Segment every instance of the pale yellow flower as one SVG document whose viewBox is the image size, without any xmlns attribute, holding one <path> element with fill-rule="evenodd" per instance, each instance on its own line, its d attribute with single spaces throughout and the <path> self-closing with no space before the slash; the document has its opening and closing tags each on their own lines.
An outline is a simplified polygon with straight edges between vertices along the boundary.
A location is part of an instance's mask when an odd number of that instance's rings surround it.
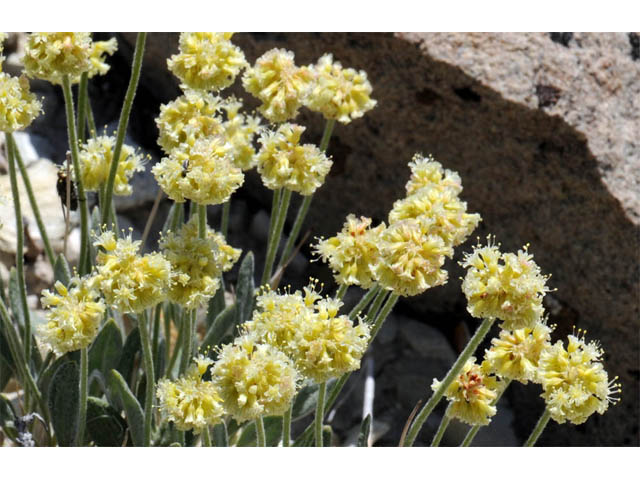
<svg viewBox="0 0 640 480">
<path fill-rule="evenodd" d="M 245 90 L 260 100 L 263 104 L 258 108 L 264 117 L 272 122 L 284 122 L 297 116 L 299 108 L 301 107 L 309 89 L 312 76 L 308 68 L 295 66 L 293 51 L 273 48 L 258 58 L 254 67 L 249 67 L 245 72 L 242 79 Z"/>
<path fill-rule="evenodd" d="M 365 289 L 369 289 L 375 280 L 373 270 L 378 261 L 381 234 L 386 227 L 383 223 L 371 229 L 372 219 L 365 217 L 357 218 L 354 214 L 349 214 L 342 229 L 336 236 L 326 239 L 320 239 L 314 247 L 316 253 L 321 257 L 323 261 L 328 263 L 333 272 L 336 283 L 343 285 L 358 285 Z"/>
<path fill-rule="evenodd" d="M 367 78 L 366 72 L 348 68 L 343 68 L 340 62 L 334 62 L 331 54 L 325 54 L 318 61 L 316 65 L 308 67 L 313 74 L 312 85 L 304 104 L 312 110 L 322 113 L 326 119 L 333 119 L 345 124 L 349 123 L 354 119 L 361 117 L 378 103 L 370 97 L 372 90 L 371 85 Z"/>
<path fill-rule="evenodd" d="M 314 145 L 308 144 L 300 145 L 300 137 L 306 128 L 293 124 L 286 123 L 279 126 L 278 130 L 265 132 L 259 140 L 262 146 L 257 155 L 258 170 L 265 186 L 273 190 L 284 188 L 297 192 L 304 196 L 312 195 L 323 183 L 331 167 L 332 163 L 321 150 Z"/>
<path fill-rule="evenodd" d="M 126 238 L 118 239 L 112 231 L 107 231 L 98 237 L 94 245 L 99 248 L 96 258 L 97 277 L 96 281 L 108 304 L 123 313 L 136 313 L 153 306 L 166 299 L 168 291 L 171 285 L 171 264 L 159 253 L 152 253 L 142 256 L 138 254 L 141 242 L 132 240 L 130 233 Z"/>
<path fill-rule="evenodd" d="M 216 116 L 219 112 L 221 104 L 220 98 L 204 92 L 190 90 L 166 105 L 160 106 L 160 115 L 155 119 L 159 132 L 158 143 L 166 154 L 170 154 L 177 146 L 193 146 L 198 139 L 222 134 L 224 130 L 221 117 Z"/>
<path fill-rule="evenodd" d="M 586 343 L 581 331 L 577 331 L 579 336 L 569 335 L 566 351 L 561 340 L 543 350 L 540 356 L 538 367 L 538 375 L 543 387 L 543 392 L 542 396 L 545 400 L 552 419 L 559 423 L 570 422 L 576 424 L 584 423 L 590 415 L 596 412 L 602 414 L 607 410 L 610 403 L 616 403 L 620 400 L 614 396 L 621 391 L 620 384 L 616 383 L 617 377 L 610 381 L 602 363 L 603 351 L 595 341 Z"/>
<path fill-rule="evenodd" d="M 46 320 L 38 329 L 41 340 L 45 343 L 59 355 L 88 347 L 96 337 L 106 309 L 104 302 L 100 297 L 99 292 L 96 287 L 94 277 L 73 278 L 67 288 L 59 281 L 54 284 L 56 294 L 44 289 L 42 293 L 42 305 L 47 309 Z"/>
<path fill-rule="evenodd" d="M 80 147 L 79 161 L 82 181 L 86 191 L 99 191 L 101 186 L 106 184 L 108 179 L 116 141 L 115 137 L 105 135 L 90 139 Z M 136 153 L 133 147 L 123 144 L 121 151 L 120 159 L 116 173 L 113 192 L 116 195 L 130 195 L 133 191 L 129 181 L 136 172 L 144 171 L 144 164 L 142 155 Z"/>
<path fill-rule="evenodd" d="M 33 121 L 41 112 L 41 104 L 33 93 L 30 92 L 29 83 L 28 79 L 24 76 L 14 77 L 0 71 L 0 131 L 5 132 L 13 132 L 22 130 L 29 126 Z"/>
<path fill-rule="evenodd" d="M 180 33 L 179 45 L 180 53 L 171 57 L 167 62 L 169 69 L 182 81 L 183 87 L 207 91 L 212 90 L 216 91 L 228 87 L 234 82 L 237 75 L 247 64 L 243 52 L 230 41 L 233 33 L 196 32 L 188 33 Z"/>
<path fill-rule="evenodd" d="M 406 185 L 406 191 L 408 196 L 425 187 L 436 185 L 451 189 L 455 194 L 459 194 L 463 190 L 462 186 L 461 179 L 457 172 L 446 169 L 430 155 L 426 157 L 419 153 L 416 153 L 409 165 L 412 173 L 410 179 Z"/>
<path fill-rule="evenodd" d="M 214 295 L 220 286 L 220 277 L 224 271 L 228 271 L 239 258 L 241 250 L 230 247 L 221 235 L 208 228 L 206 238 L 200 239 L 198 233 L 198 218 L 194 215 L 187 223 L 183 224 L 178 233 L 170 232 L 160 241 L 159 245 L 166 259 L 170 262 L 173 276 L 173 282 L 168 294 L 170 300 L 181 305 L 186 309 L 190 310 L 201 307 Z"/>
<path fill-rule="evenodd" d="M 468 301 L 467 309 L 472 316 L 479 318 L 497 318 L 503 321 L 503 328 L 509 330 L 524 328 L 531 328 L 542 319 L 544 311 L 542 301 L 545 294 L 550 289 L 545 285 L 548 277 L 541 274 L 540 269 L 528 252 L 526 246 L 516 254 L 501 252 L 488 236 L 488 245 L 484 247 L 477 245 L 471 254 L 466 254 L 462 266 L 468 269 L 462 284 L 462 289 Z"/>
<path fill-rule="evenodd" d="M 239 423 L 266 415 L 282 415 L 289 407 L 297 391 L 299 376 L 291 360 L 283 352 L 268 344 L 259 344 L 252 338 L 246 335 L 236 338 L 233 344 L 227 344 L 220 349 L 218 358 L 212 370 L 212 378 L 218 388 L 226 410 Z"/>
<path fill-rule="evenodd" d="M 480 366 L 475 363 L 476 358 L 470 357 L 463 367 L 460 373 L 446 389 L 445 396 L 450 402 L 450 406 L 447 411 L 447 415 L 469 425 L 488 425 L 496 412 L 496 407 L 491 404 L 497 397 L 495 381 L 489 377 L 485 376 Z M 432 388 L 436 391 L 441 382 L 434 378 Z"/>
<path fill-rule="evenodd" d="M 232 147 L 222 137 L 217 136 L 198 139 L 192 146 L 173 150 L 169 156 L 164 158 L 152 168 L 152 172 L 160 186 L 170 198 L 176 202 L 181 203 L 188 199 L 200 205 L 219 204 L 226 202 L 230 197 L 242 184 L 244 180 L 244 176 L 240 168 L 234 165 L 230 152 Z"/>
<path fill-rule="evenodd" d="M 117 42 L 116 38 L 112 38 L 106 41 L 92 42 L 89 57 L 90 66 L 87 72 L 88 78 L 92 78 L 97 75 L 105 75 L 110 70 L 110 66 L 106 62 L 106 55 L 112 56 L 117 50 Z M 74 80 L 74 83 L 80 80 L 79 78 Z"/>
<path fill-rule="evenodd" d="M 227 120 L 223 123 L 224 135 L 232 147 L 231 152 L 233 158 L 234 164 L 244 171 L 252 168 L 257 165 L 256 153 L 253 143 L 254 137 L 260 130 L 260 118 L 238 112 L 242 106 L 242 102 L 234 97 L 222 101 L 221 108 L 226 112 Z"/>
<path fill-rule="evenodd" d="M 92 41 L 89 32 L 37 32 L 28 35 L 23 60 L 26 74 L 30 77 L 46 80 L 54 84 L 62 84 L 62 77 L 67 74 L 72 82 L 77 82 L 83 72 L 88 72 L 91 68 Z"/>
<path fill-rule="evenodd" d="M 218 390 L 212 381 L 203 381 L 202 377 L 206 372 L 213 361 L 201 355 L 193 359 L 193 363 L 188 369 L 186 373 L 175 381 L 163 379 L 158 382 L 156 394 L 160 402 L 159 408 L 165 420 L 173 422 L 178 430 L 184 431 L 191 430 L 199 434 L 204 429 L 222 422 L 225 411 Z"/>
<path fill-rule="evenodd" d="M 485 359 L 483 367 L 505 379 L 514 380 L 527 384 L 529 380 L 539 384 L 537 376 L 538 370 L 538 362 L 542 351 L 550 345 L 550 334 L 553 329 L 542 322 L 538 322 L 531 328 L 525 328 L 512 331 L 502 330 L 497 338 L 492 339 L 491 348 L 485 351 Z"/>
<path fill-rule="evenodd" d="M 444 284 L 448 278 L 447 272 L 441 268 L 445 260 L 445 256 L 451 256 L 451 247 L 445 244 L 440 236 L 423 234 L 423 222 L 413 219 L 407 219 L 389 226 L 383 231 L 380 241 L 380 255 L 378 263 L 374 267 L 376 281 L 384 288 L 402 296 L 412 296 L 420 294 L 432 287 Z"/>
</svg>

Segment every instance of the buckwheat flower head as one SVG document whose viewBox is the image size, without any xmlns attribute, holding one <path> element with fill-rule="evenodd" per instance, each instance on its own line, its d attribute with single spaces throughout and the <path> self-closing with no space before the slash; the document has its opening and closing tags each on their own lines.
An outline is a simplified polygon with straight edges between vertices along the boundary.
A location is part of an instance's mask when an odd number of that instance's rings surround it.
<svg viewBox="0 0 640 480">
<path fill-rule="evenodd" d="M 193 146 L 199 138 L 222 134 L 224 130 L 221 118 L 215 115 L 219 113 L 221 102 L 219 98 L 205 92 L 189 90 L 171 102 L 160 107 L 160 115 L 155 119 L 159 132 L 158 143 L 166 154 L 170 154 L 176 147 L 183 145 Z"/>
<path fill-rule="evenodd" d="M 442 187 L 450 188 L 455 194 L 459 194 L 463 190 L 462 186 L 461 179 L 457 172 L 445 168 L 430 155 L 426 157 L 419 153 L 416 153 L 409 165 L 412 173 L 410 179 L 407 183 L 405 188 L 408 196 L 425 187 L 436 185 Z"/>
<path fill-rule="evenodd" d="M 275 48 L 268 51 L 257 59 L 255 66 L 248 68 L 243 75 L 242 80 L 245 90 L 260 100 L 263 104 L 258 108 L 265 118 L 272 122 L 284 122 L 297 116 L 299 108 L 301 107 L 309 89 L 312 76 L 311 72 L 305 67 L 299 67 L 295 65 L 293 52 Z"/>
<path fill-rule="evenodd" d="M 372 90 L 371 85 L 367 78 L 366 72 L 348 68 L 343 68 L 340 62 L 334 62 L 331 54 L 325 54 L 318 61 L 316 65 L 309 67 L 314 75 L 311 90 L 306 98 L 305 105 L 312 110 L 322 113 L 326 119 L 333 119 L 345 124 L 349 123 L 354 119 L 361 117 L 378 103 L 370 97 Z"/>
<path fill-rule="evenodd" d="M 194 359 L 184 375 L 174 381 L 163 379 L 158 382 L 156 394 L 160 402 L 159 407 L 163 418 L 174 423 L 177 429 L 182 431 L 193 430 L 198 434 L 204 429 L 222 422 L 225 412 L 219 392 L 212 381 L 203 381 L 202 378 L 213 361 L 201 355 Z"/>
<path fill-rule="evenodd" d="M 48 290 L 42 292 L 42 305 L 47 309 L 46 322 L 39 326 L 38 332 L 42 340 L 59 355 L 88 347 L 97 335 L 106 307 L 97 290 L 94 277 L 73 277 L 67 288 L 59 281 L 55 283 L 53 293 Z"/>
<path fill-rule="evenodd" d="M 243 103 L 232 96 L 221 104 L 221 108 L 226 112 L 227 120 L 223 123 L 224 135 L 232 147 L 231 152 L 233 158 L 234 164 L 244 171 L 248 170 L 256 166 L 256 152 L 253 146 L 253 139 L 260 129 L 260 121 L 258 117 L 242 114 L 239 111 Z"/>
<path fill-rule="evenodd" d="M 524 384 L 530 381 L 538 383 L 538 364 L 541 353 L 544 349 L 550 346 L 550 334 L 553 329 L 542 322 L 538 322 L 531 328 L 525 328 L 512 331 L 502 330 L 497 338 L 492 339 L 491 348 L 485 351 L 485 360 L 483 367 L 505 379 L 516 380 Z"/>
<path fill-rule="evenodd" d="M 173 279 L 168 295 L 170 300 L 181 305 L 189 311 L 203 306 L 216 292 L 220 286 L 219 278 L 223 272 L 229 270 L 237 260 L 242 251 L 233 248 L 226 244 L 223 236 L 218 234 L 208 227 L 205 239 L 199 238 L 197 217 L 193 216 L 187 223 L 183 224 L 178 232 L 168 232 L 166 236 L 161 239 L 159 245 L 166 259 L 170 262 Z"/>
<path fill-rule="evenodd" d="M 218 358 L 212 370 L 212 376 L 228 413 L 239 423 L 265 415 L 282 415 L 289 407 L 297 391 L 299 375 L 289 357 L 271 345 L 267 344 L 258 344 L 251 336 L 237 337 L 234 343 L 225 345 L 220 349 Z"/>
<path fill-rule="evenodd" d="M 182 81 L 182 87 L 207 91 L 216 91 L 227 87 L 232 84 L 239 73 L 247 64 L 243 53 L 240 48 L 231 42 L 232 33 L 197 32 L 185 33 L 180 33 L 179 46 L 180 52 L 167 60 L 168 68 Z"/>
<path fill-rule="evenodd" d="M 584 423 L 590 415 L 596 412 L 602 414 L 607 410 L 610 403 L 615 404 L 620 400 L 613 395 L 620 393 L 620 384 L 616 383 L 617 377 L 610 381 L 602 363 L 603 351 L 596 341 L 585 343 L 583 333 L 579 329 L 578 336 L 569 335 L 566 350 L 560 340 L 543 351 L 540 356 L 538 367 L 538 373 L 543 389 L 542 397 L 544 398 L 552 418 L 559 423 L 570 422 L 576 424 Z"/>
<path fill-rule="evenodd" d="M 374 267 L 376 281 L 384 288 L 402 296 L 413 296 L 424 292 L 429 288 L 446 283 L 448 276 L 447 272 L 441 269 L 446 257 L 451 255 L 451 247 L 445 244 L 441 237 L 434 235 L 428 235 L 423 232 L 423 222 L 413 219 L 408 219 L 396 223 L 386 228 L 381 235 L 380 242 L 380 255 L 378 263 Z"/>
<path fill-rule="evenodd" d="M 81 74 L 91 69 L 92 40 L 90 34 L 86 32 L 37 32 L 28 35 L 23 61 L 26 74 L 30 77 L 46 80 L 54 84 L 62 84 L 63 75 L 69 75 L 71 82 L 78 82 Z"/>
<path fill-rule="evenodd" d="M 447 411 L 448 416 L 470 425 L 488 425 L 496 412 L 496 407 L 491 405 L 497 396 L 494 379 L 485 375 L 479 365 L 475 363 L 476 358 L 470 357 L 463 367 L 460 373 L 449 386 L 445 392 L 445 396 L 450 402 L 450 407 Z M 440 382 L 434 378 L 432 385 L 434 392 L 439 387 Z"/>
<path fill-rule="evenodd" d="M 200 138 L 191 146 L 175 149 L 152 168 L 152 172 L 160 186 L 173 201 L 181 203 L 188 199 L 198 204 L 204 205 L 224 203 L 230 198 L 231 194 L 241 186 L 244 180 L 244 176 L 240 168 L 234 165 L 230 153 L 231 147 L 222 136 Z"/>
<path fill-rule="evenodd" d="M 259 141 L 262 146 L 257 155 L 258 170 L 265 186 L 274 190 L 282 188 L 297 192 L 304 196 L 312 195 L 323 183 L 331 167 L 332 163 L 321 150 L 314 145 L 308 144 L 300 145 L 300 138 L 306 127 L 293 124 L 286 123 L 279 126 L 277 130 L 264 132 Z"/>
<path fill-rule="evenodd" d="M 115 137 L 103 135 L 95 138 L 91 138 L 84 144 L 80 148 L 79 160 L 81 176 L 84 187 L 87 191 L 99 191 L 101 186 L 107 183 L 111 164 L 113 160 L 113 153 L 116 141 Z M 136 172 L 144 171 L 142 155 L 136 153 L 133 147 L 123 144 L 116 173 L 113 194 L 122 196 L 130 195 L 133 191 L 129 181 Z"/>
<path fill-rule="evenodd" d="M 117 239 L 113 231 L 107 231 L 100 235 L 93 244 L 100 248 L 96 257 L 97 276 L 96 281 L 108 304 L 123 313 L 135 313 L 154 306 L 165 299 L 171 283 L 171 266 L 161 253 L 152 253 L 142 256 L 138 254 L 141 241 L 133 241 L 130 233 L 126 238 Z"/>
<path fill-rule="evenodd" d="M 0 131 L 5 132 L 13 132 L 22 130 L 29 126 L 33 121 L 41 112 L 41 104 L 33 93 L 30 92 L 28 79 L 24 76 L 14 77 L 0 71 Z"/>
<path fill-rule="evenodd" d="M 497 318 L 503 321 L 503 328 L 509 330 L 532 327 L 541 320 L 544 312 L 542 301 L 545 294 L 549 290 L 546 284 L 548 277 L 542 275 L 540 269 L 534 261 L 526 246 L 516 254 L 510 253 L 501 253 L 498 246 L 488 236 L 488 245 L 484 247 L 477 245 L 471 254 L 466 254 L 462 266 L 468 269 L 462 284 L 462 289 L 468 301 L 467 309 L 472 316 L 479 318 Z"/>
<path fill-rule="evenodd" d="M 325 239 L 319 239 L 318 243 L 314 246 L 315 252 L 324 262 L 328 263 L 333 272 L 336 283 L 343 285 L 358 285 L 365 289 L 369 289 L 374 282 L 374 266 L 378 263 L 380 238 L 385 228 L 383 223 L 371 229 L 372 219 L 365 217 L 357 218 L 354 214 L 349 214 L 342 229 L 336 236 Z"/>
<path fill-rule="evenodd" d="M 102 41 L 92 42 L 89 55 L 89 60 L 90 64 L 87 73 L 88 78 L 92 78 L 97 75 L 105 75 L 110 70 L 110 66 L 106 62 L 106 55 L 112 56 L 117 51 L 117 42 L 116 38 L 112 38 L 106 41 Z M 74 80 L 74 83 L 79 82 L 80 78 Z"/>
</svg>

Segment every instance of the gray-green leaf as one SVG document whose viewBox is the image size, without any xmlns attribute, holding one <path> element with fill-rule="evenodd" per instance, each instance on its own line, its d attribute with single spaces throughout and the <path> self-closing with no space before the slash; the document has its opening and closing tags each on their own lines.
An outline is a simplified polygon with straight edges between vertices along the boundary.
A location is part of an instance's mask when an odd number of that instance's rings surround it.
<svg viewBox="0 0 640 480">
<path fill-rule="evenodd" d="M 71 271 L 68 263 L 65 257 L 61 254 L 59 254 L 55 261 L 54 266 L 54 278 L 56 281 L 60 281 L 63 285 L 68 286 L 70 282 L 71 278 Z"/>
<path fill-rule="evenodd" d="M 119 412 L 109 405 L 105 400 L 94 397 L 88 397 L 87 406 L 87 431 L 91 439 L 98 446 L 122 446 L 125 438 L 127 425 L 124 419 L 120 416 Z"/>
<path fill-rule="evenodd" d="M 133 442 L 135 446 L 143 446 L 144 442 L 144 414 L 139 402 L 129 388 L 126 382 L 120 373 L 116 370 L 112 370 L 109 374 L 108 383 L 110 388 L 116 391 L 122 403 Z"/>
<path fill-rule="evenodd" d="M 48 401 L 53 426 L 58 442 L 59 446 L 69 446 L 73 445 L 75 439 L 78 426 L 79 404 L 79 367 L 77 363 L 73 361 L 69 361 L 61 364 L 55 372 L 52 377 L 49 390 Z"/>
<path fill-rule="evenodd" d="M 238 274 L 236 302 L 237 306 L 235 313 L 234 325 L 239 325 L 249 320 L 253 310 L 255 298 L 254 295 L 255 290 L 254 271 L 254 257 L 252 252 L 248 252 L 245 256 L 240 266 Z"/>
</svg>

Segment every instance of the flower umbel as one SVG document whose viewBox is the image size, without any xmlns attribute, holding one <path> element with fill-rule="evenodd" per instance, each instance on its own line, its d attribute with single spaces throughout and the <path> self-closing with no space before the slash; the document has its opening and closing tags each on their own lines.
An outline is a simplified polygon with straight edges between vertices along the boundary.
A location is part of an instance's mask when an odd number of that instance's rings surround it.
<svg viewBox="0 0 640 480">
<path fill-rule="evenodd" d="M 283 352 L 268 344 L 258 344 L 253 337 L 245 336 L 237 337 L 233 344 L 228 344 L 222 347 L 217 360 L 212 370 L 212 374 L 227 412 L 238 422 L 252 420 L 264 415 L 281 415 L 287 410 L 297 391 L 298 374 L 291 361 Z"/>
<path fill-rule="evenodd" d="M 112 231 L 107 231 L 98 237 L 94 245 L 100 248 L 96 257 L 97 276 L 96 281 L 105 298 L 109 305 L 123 313 L 136 313 L 154 306 L 165 299 L 171 284 L 171 264 L 159 253 L 152 253 L 142 256 L 138 255 L 141 241 L 133 241 L 130 233 L 126 238 L 118 239 Z"/>
<path fill-rule="evenodd" d="M 493 401 L 497 396 L 494 380 L 484 375 L 480 366 L 475 363 L 475 357 L 470 357 L 465 364 L 461 372 L 448 387 L 445 393 L 446 398 L 451 402 L 448 411 L 448 415 L 470 425 L 488 425 L 496 412 L 496 407 L 491 405 Z M 433 379 L 432 389 L 436 391 L 440 383 L 437 379 Z"/>
<path fill-rule="evenodd" d="M 174 423 L 177 429 L 182 431 L 193 430 L 198 434 L 205 428 L 212 426 L 221 422 L 225 413 L 218 390 L 212 381 L 203 381 L 202 377 L 214 361 L 201 355 L 193 359 L 193 363 L 188 369 L 186 373 L 175 381 L 163 379 L 158 382 L 157 393 L 160 403 L 160 411 L 165 419 Z"/>
<path fill-rule="evenodd" d="M 46 322 L 39 327 L 38 332 L 44 342 L 50 346 L 58 355 L 88 347 L 97 335 L 106 307 L 95 285 L 95 277 L 73 277 L 67 288 L 59 281 L 54 284 L 55 294 L 46 289 L 42 293 L 42 304 L 47 309 Z"/>
<path fill-rule="evenodd" d="M 590 415 L 596 412 L 602 414 L 607 410 L 610 403 L 616 404 L 619 400 L 615 395 L 621 392 L 620 384 L 616 383 L 617 377 L 610 381 L 602 363 L 603 351 L 595 341 L 586 343 L 583 334 L 579 329 L 578 336 L 569 335 L 566 350 L 560 340 L 543 351 L 540 356 L 538 373 L 543 389 L 542 396 L 545 400 L 552 419 L 559 423 L 570 422 L 576 424 L 584 423 Z"/>
<path fill-rule="evenodd" d="M 29 83 L 28 79 L 24 76 L 14 77 L 0 71 L 0 131 L 5 132 L 13 132 L 22 130 L 29 126 L 33 121 L 41 112 L 41 104 L 33 93 L 30 92 Z"/>
<path fill-rule="evenodd" d="M 92 42 L 90 33 L 84 32 L 39 32 L 29 34 L 25 48 L 25 55 L 23 59 L 26 74 L 30 77 L 46 80 L 54 84 L 62 84 L 63 75 L 69 75 L 72 82 L 77 82 L 83 72 L 87 72 L 93 67 L 90 59 L 93 51 Z"/>
<path fill-rule="evenodd" d="M 517 253 L 500 253 L 499 246 L 492 243 L 492 238 L 488 236 L 488 245 L 484 247 L 477 245 L 471 254 L 466 254 L 462 266 L 468 269 L 462 284 L 462 289 L 468 301 L 467 309 L 472 316 L 479 318 L 495 317 L 503 321 L 503 328 L 509 330 L 524 328 L 533 328 L 542 318 L 544 312 L 542 301 L 545 294 L 550 289 L 545 285 L 548 277 L 541 274 L 540 269 L 528 252 L 526 246 Z"/>
<path fill-rule="evenodd" d="M 263 116 L 272 122 L 284 122 L 297 116 L 299 108 L 301 107 L 309 89 L 312 76 L 308 68 L 296 66 L 294 62 L 294 54 L 290 51 L 275 48 L 270 50 L 257 59 L 255 66 L 248 68 L 245 72 L 242 80 L 245 90 L 260 100 L 262 104 L 259 109 Z"/>
<path fill-rule="evenodd" d="M 169 156 L 164 158 L 152 168 L 152 172 L 160 186 L 172 200 L 181 203 L 188 199 L 201 205 L 218 204 L 224 203 L 230 198 L 231 194 L 241 186 L 244 180 L 244 176 L 240 168 L 234 165 L 230 152 L 232 146 L 222 137 L 217 136 L 198 139 L 193 145 L 173 150 Z"/>
<path fill-rule="evenodd" d="M 90 66 L 87 72 L 88 74 L 88 78 L 92 78 L 97 75 L 104 75 L 109 71 L 110 67 L 106 62 L 106 55 L 112 56 L 117 50 L 117 42 L 116 38 L 112 38 L 106 41 L 92 42 L 89 57 Z M 79 79 L 74 80 L 79 82 Z"/>
<path fill-rule="evenodd" d="M 300 145 L 300 137 L 306 128 L 294 124 L 284 123 L 276 131 L 264 133 L 259 140 L 262 146 L 257 155 L 258 170 L 266 187 L 273 190 L 284 188 L 297 192 L 305 196 L 313 194 L 323 183 L 331 167 L 332 163 L 320 149 L 314 145 L 308 144 Z"/>
<path fill-rule="evenodd" d="M 354 214 L 349 214 L 342 229 L 336 236 L 326 239 L 319 239 L 318 243 L 314 246 L 315 252 L 323 261 L 328 263 L 333 272 L 336 283 L 343 285 L 358 285 L 365 289 L 369 289 L 374 282 L 373 270 L 378 261 L 380 240 L 382 233 L 386 227 L 383 223 L 371 229 L 372 219 L 365 217 L 357 218 Z"/>
<path fill-rule="evenodd" d="M 313 74 L 313 82 L 309 93 L 304 104 L 312 110 L 322 113 L 326 119 L 333 119 L 345 124 L 349 123 L 354 119 L 361 117 L 378 103 L 370 97 L 372 90 L 371 85 L 367 78 L 366 72 L 348 68 L 343 68 L 340 62 L 334 62 L 331 54 L 325 54 L 318 61 L 316 65 L 311 66 L 310 70 Z"/>
<path fill-rule="evenodd" d="M 256 164 L 256 152 L 253 146 L 253 139 L 260 129 L 260 118 L 238 112 L 242 106 L 242 102 L 234 97 L 222 101 L 221 108 L 226 112 L 227 120 L 223 123 L 224 135 L 231 146 L 231 153 L 233 157 L 234 164 L 244 171 L 253 168 Z"/>
<path fill-rule="evenodd" d="M 196 89 L 206 91 L 216 91 L 227 87 L 231 85 L 242 68 L 247 65 L 243 52 L 230 41 L 233 33 L 195 32 L 181 33 L 179 43 L 180 53 L 167 60 L 168 67 L 182 82 L 184 88 Z"/>
</svg>

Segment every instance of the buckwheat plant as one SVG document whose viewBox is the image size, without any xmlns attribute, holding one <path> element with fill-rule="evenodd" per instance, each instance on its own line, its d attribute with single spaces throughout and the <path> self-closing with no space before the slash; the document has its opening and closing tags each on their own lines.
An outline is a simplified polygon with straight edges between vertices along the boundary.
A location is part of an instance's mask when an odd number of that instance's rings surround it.
<svg viewBox="0 0 640 480">
<path fill-rule="evenodd" d="M 157 130 L 162 159 L 151 166 L 149 152 L 124 144 L 143 61 L 147 33 L 137 34 L 130 79 L 115 132 L 97 133 L 87 82 L 110 71 L 109 58 L 117 49 L 116 38 L 97 42 L 87 32 L 37 32 L 27 35 L 22 76 L 14 77 L 2 71 L 4 33 L 0 35 L 0 129 L 4 134 L 15 221 L 16 255 L 7 293 L 0 284 L 0 361 L 11 368 L 0 372 L 1 389 L 13 378 L 19 390 L 16 403 L 0 394 L 0 429 L 9 442 L 20 445 L 79 446 L 325 446 L 335 444 L 328 415 L 399 299 L 419 296 L 450 281 L 447 263 L 475 230 L 482 218 L 467 207 L 460 175 L 430 156 L 419 153 L 407 161 L 405 190 L 381 222 L 354 212 L 348 214 L 340 231 L 312 241 L 311 252 L 332 272 L 335 285 L 324 286 L 312 278 L 303 289 L 277 288 L 287 277 L 287 266 L 303 242 L 298 239 L 315 193 L 329 181 L 333 160 L 327 151 L 334 128 L 347 128 L 375 108 L 374 88 L 365 71 L 344 65 L 329 52 L 308 65 L 297 64 L 294 52 L 280 47 L 265 51 L 251 64 L 231 33 L 192 32 L 180 34 L 177 52 L 166 63 L 183 92 L 159 108 L 154 124 L 137 127 Z M 579 425 L 617 402 L 621 387 L 604 369 L 602 348 L 580 331 L 554 344 L 543 302 L 549 277 L 543 273 L 526 246 L 514 253 L 504 252 L 491 235 L 485 245 L 476 245 L 459 264 L 467 271 L 461 285 L 469 314 L 482 322 L 445 376 L 432 382 L 431 398 L 411 415 L 399 440 L 401 446 L 412 446 L 430 414 L 444 397 L 449 404 L 431 445 L 439 445 L 452 418 L 470 426 L 462 446 L 469 446 L 480 428 L 487 427 L 499 412 L 497 403 L 512 381 L 537 386 L 547 406 L 526 445 L 534 445 L 549 420 Z M 79 209 L 80 257 L 73 262 L 52 243 L 13 133 L 27 129 L 36 118 L 53 119 L 30 89 L 29 78 L 61 86 L 65 107 L 68 149 L 58 185 L 64 217 Z M 253 168 L 273 198 L 262 272 L 256 270 L 253 252 L 243 252 L 228 241 L 231 201 Z M 24 261 L 26 242 L 18 174 L 39 228 L 46 258 L 54 270 L 54 282 L 40 294 L 41 316 L 28 301 Z M 142 238 L 118 228 L 114 197 L 135 194 L 135 175 L 148 168 L 159 189 Z M 325 128 L 318 146 L 297 116 L 305 109 L 324 118 Z M 163 198 L 171 204 L 156 248 L 146 242 Z M 296 195 L 300 205 L 286 241 L 282 240 L 289 207 Z M 501 329 L 482 352 L 477 349 L 495 324 Z M 350 288 L 359 298 L 349 311 L 342 300 Z M 208 224 L 215 205 L 222 211 L 220 226 Z M 363 446 L 369 443 L 369 418 L 361 426 Z M 230 285 L 227 273 L 239 263 L 236 283 Z M 26 426 L 23 418 L 40 418 Z M 254 113 L 244 105 L 258 105 Z"/>
</svg>

